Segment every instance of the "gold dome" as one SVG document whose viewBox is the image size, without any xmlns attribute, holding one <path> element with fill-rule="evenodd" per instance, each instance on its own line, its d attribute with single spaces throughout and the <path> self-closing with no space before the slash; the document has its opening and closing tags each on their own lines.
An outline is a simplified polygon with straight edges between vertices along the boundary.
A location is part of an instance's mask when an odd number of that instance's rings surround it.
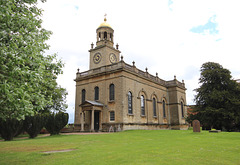
<svg viewBox="0 0 240 165">
<path fill-rule="evenodd" d="M 103 27 L 108 27 L 113 28 L 106 22 L 107 20 L 108 19 L 104 18 L 104 22 L 100 24 L 98 28 Z"/>
</svg>

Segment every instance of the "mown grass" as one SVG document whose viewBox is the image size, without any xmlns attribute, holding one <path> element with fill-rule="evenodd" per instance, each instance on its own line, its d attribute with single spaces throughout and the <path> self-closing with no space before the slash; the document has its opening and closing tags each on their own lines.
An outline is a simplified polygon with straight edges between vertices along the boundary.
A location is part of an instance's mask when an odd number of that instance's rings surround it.
<svg viewBox="0 0 240 165">
<path fill-rule="evenodd" d="M 126 131 L 118 133 L 91 135 L 63 135 L 47 137 L 42 137 L 34 139 L 22 139 L 6 142 L 0 142 L 0 164 L 54 164 L 150 164 L 212 164 L 240 164 L 240 133 L 230 133 L 226 132 L 216 133 L 210 133 L 206 131 L 202 131 L 201 133 L 193 133 L 192 130 L 185 131 L 175 130 L 156 130 L 152 131 L 142 130 L 137 130 L 135 131 Z M 60 150 L 64 149 L 76 149 L 72 151 L 60 153 L 43 153 L 43 151 Z"/>
</svg>

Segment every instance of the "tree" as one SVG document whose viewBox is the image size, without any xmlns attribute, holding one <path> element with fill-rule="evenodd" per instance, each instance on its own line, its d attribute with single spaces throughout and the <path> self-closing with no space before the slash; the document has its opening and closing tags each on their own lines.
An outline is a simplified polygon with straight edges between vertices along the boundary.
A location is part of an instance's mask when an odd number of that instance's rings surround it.
<svg viewBox="0 0 240 165">
<path fill-rule="evenodd" d="M 24 126 L 24 130 L 28 133 L 30 138 L 35 138 L 40 132 L 43 127 L 44 127 L 46 119 L 46 115 L 41 114 L 37 114 L 33 116 L 26 116 L 26 117 L 23 123 L 25 124 L 23 124 Z"/>
<path fill-rule="evenodd" d="M 67 93 L 66 89 L 59 86 L 57 87 L 55 87 L 50 90 L 49 89 L 47 95 L 49 92 L 52 93 L 52 104 L 50 104 L 44 107 L 44 112 L 51 112 L 51 111 L 55 112 L 59 112 L 59 111 L 63 112 L 67 109 L 68 105 L 66 103 L 66 97 L 68 93 Z"/>
<path fill-rule="evenodd" d="M 57 60 L 56 55 L 57 54 L 44 56 L 44 52 L 50 47 L 46 43 L 50 36 L 51 32 L 44 29 L 41 25 L 42 21 L 40 17 L 43 11 L 37 8 L 37 0 L 1 0 L 0 3 L 0 61 L 0 119 L 4 120 L 11 119 L 15 119 L 20 120 L 25 118 L 25 116 L 32 116 L 36 112 L 41 112 L 46 107 L 53 104 L 56 91 L 65 89 L 58 87 L 56 80 L 58 75 L 62 73 L 63 64 L 61 60 Z M 65 95 L 61 97 L 57 96 L 59 98 L 65 99 Z M 58 96 L 61 92 L 57 92 Z"/>
<path fill-rule="evenodd" d="M 222 67 L 219 63 L 207 62 L 202 65 L 201 70 L 201 75 L 199 81 L 200 87 L 196 89 L 197 95 L 195 96 L 196 106 L 194 112 L 202 124 L 206 127 L 214 128 L 219 129 L 225 128 L 229 131 L 233 130 L 239 122 L 240 108 L 240 90 L 239 85 L 236 81 L 232 80 L 232 77 L 230 71 Z"/>
<path fill-rule="evenodd" d="M 69 116 L 68 115 L 67 113 L 59 112 L 57 113 L 49 113 L 47 117 L 45 127 L 50 134 L 52 135 L 56 135 L 60 133 L 61 129 L 62 129 L 67 125 Z"/>
<path fill-rule="evenodd" d="M 12 140 L 14 136 L 18 133 L 21 128 L 22 130 L 23 122 L 22 120 L 18 120 L 13 118 L 8 118 L 5 120 L 0 119 L 0 134 L 2 138 L 6 141 L 8 141 Z"/>
</svg>

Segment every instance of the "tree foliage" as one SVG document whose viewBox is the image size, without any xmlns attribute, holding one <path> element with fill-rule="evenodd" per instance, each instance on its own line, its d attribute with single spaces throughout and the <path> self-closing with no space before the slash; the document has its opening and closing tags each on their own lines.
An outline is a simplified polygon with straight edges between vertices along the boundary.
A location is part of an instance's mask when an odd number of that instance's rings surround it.
<svg viewBox="0 0 240 165">
<path fill-rule="evenodd" d="M 45 126 L 45 127 L 50 134 L 53 135 L 59 134 L 61 130 L 62 129 L 67 125 L 68 121 L 68 115 L 67 113 L 59 112 L 57 113 L 52 113 L 48 114 L 47 119 Z"/>
<path fill-rule="evenodd" d="M 44 112 L 51 112 L 49 111 L 59 112 L 59 111 L 63 112 L 67 109 L 68 105 L 66 103 L 66 97 L 68 93 L 67 93 L 66 89 L 59 86 L 57 87 L 55 87 L 48 91 L 50 91 L 52 95 L 52 104 L 48 104 L 46 107 L 45 105 Z"/>
<path fill-rule="evenodd" d="M 41 114 L 37 114 L 33 116 L 27 116 L 24 121 L 24 130 L 28 133 L 30 138 L 35 138 L 40 132 L 43 127 L 44 127 L 46 119 L 46 115 Z"/>
<path fill-rule="evenodd" d="M 5 120 L 0 119 L 0 134 L 2 138 L 6 141 L 8 141 L 12 140 L 15 135 L 20 131 L 18 130 L 21 130 L 23 125 L 23 121 L 22 120 L 18 120 L 13 118 L 9 118 Z"/>
<path fill-rule="evenodd" d="M 232 80 L 231 72 L 220 65 L 221 64 L 211 62 L 207 62 L 202 65 L 201 70 L 201 76 L 198 82 L 202 85 L 196 89 L 197 94 L 195 97 L 196 105 L 194 113 L 197 113 L 196 116 L 201 122 L 203 126 L 212 128 L 213 127 L 217 129 L 222 129 L 224 128 L 230 131 L 236 128 L 239 122 L 240 114 L 240 89 L 239 85 L 236 81 Z"/>
<path fill-rule="evenodd" d="M 47 107 L 59 104 L 55 102 L 60 100 L 60 104 L 66 107 L 64 101 L 67 93 L 64 89 L 58 86 L 56 80 L 58 75 L 62 73 L 63 64 L 61 60 L 57 60 L 56 55 L 57 54 L 44 56 L 44 51 L 49 49 L 49 45 L 47 45 L 45 41 L 49 39 L 51 32 L 46 30 L 42 26 L 42 21 L 40 18 L 42 14 L 42 10 L 37 8 L 37 0 L 1 0 L 0 3 L 0 79 L 0 118 L 3 120 L 12 119 L 16 119 L 20 120 L 25 118 L 25 116 L 31 116 L 36 112 L 40 112 L 47 109 Z M 64 93 L 61 97 L 60 95 Z M 61 111 L 62 109 L 58 107 Z"/>
</svg>

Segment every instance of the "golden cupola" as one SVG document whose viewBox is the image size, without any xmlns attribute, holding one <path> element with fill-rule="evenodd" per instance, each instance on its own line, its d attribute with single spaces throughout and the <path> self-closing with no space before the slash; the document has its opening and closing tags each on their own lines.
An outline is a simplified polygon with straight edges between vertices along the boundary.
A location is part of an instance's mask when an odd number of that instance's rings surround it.
<svg viewBox="0 0 240 165">
<path fill-rule="evenodd" d="M 96 45 L 98 46 L 105 45 L 113 47 L 114 41 L 113 39 L 114 35 L 114 31 L 111 26 L 107 23 L 106 15 L 105 14 L 104 22 L 100 24 L 100 25 L 97 29 L 96 31 L 97 35 L 97 40 Z"/>
<path fill-rule="evenodd" d="M 104 22 L 100 24 L 98 28 L 105 27 L 113 28 L 106 22 L 107 20 L 105 16 L 104 21 Z"/>
</svg>

